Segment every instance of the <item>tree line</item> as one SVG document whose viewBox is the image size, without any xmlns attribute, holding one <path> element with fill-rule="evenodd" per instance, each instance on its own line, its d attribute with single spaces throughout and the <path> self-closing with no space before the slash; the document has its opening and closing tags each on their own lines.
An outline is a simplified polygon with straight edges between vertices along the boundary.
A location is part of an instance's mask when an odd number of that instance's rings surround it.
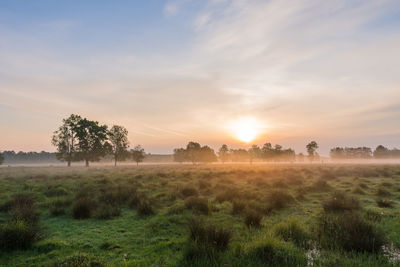
<svg viewBox="0 0 400 267">
<path fill-rule="evenodd" d="M 145 151 L 139 144 L 129 151 L 129 147 L 128 132 L 126 128 L 118 125 L 113 125 L 109 130 L 107 125 L 103 125 L 96 121 L 89 120 L 78 115 L 72 114 L 67 118 L 62 120 L 62 124 L 54 133 L 52 137 L 52 143 L 57 149 L 56 156 L 59 161 L 66 162 L 69 167 L 72 162 L 80 161 L 84 161 L 86 166 L 89 166 L 89 162 L 97 162 L 101 159 L 109 155 L 113 157 L 115 167 L 118 161 L 124 161 L 130 157 L 137 163 L 142 162 L 145 157 Z"/>
<path fill-rule="evenodd" d="M 358 147 L 354 148 L 350 147 L 335 147 L 330 150 L 330 157 L 337 160 L 340 159 L 374 159 L 372 158 L 379 159 L 396 159 L 400 158 L 400 149 L 389 149 L 381 145 L 380 145 L 375 148 L 374 152 L 370 147 Z"/>
<path fill-rule="evenodd" d="M 296 161 L 296 157 L 300 161 L 304 161 L 305 156 L 301 153 L 298 156 L 292 148 L 284 149 L 281 145 L 277 144 L 274 146 L 270 143 L 265 143 L 261 148 L 257 145 L 253 145 L 247 150 L 242 148 L 236 149 L 229 149 L 226 143 L 222 145 L 217 152 L 218 156 L 216 154 L 213 149 L 207 146 L 202 146 L 198 143 L 192 141 L 187 144 L 186 148 L 177 148 L 173 150 L 173 158 L 175 162 L 184 163 L 182 162 L 201 163 L 206 163 L 220 161 L 223 163 L 228 162 L 248 162 L 252 163 L 254 161 L 277 162 L 292 162 Z M 318 145 L 314 140 L 306 146 L 308 154 L 307 157 L 311 162 L 320 157 L 316 151 L 318 149 Z"/>
</svg>

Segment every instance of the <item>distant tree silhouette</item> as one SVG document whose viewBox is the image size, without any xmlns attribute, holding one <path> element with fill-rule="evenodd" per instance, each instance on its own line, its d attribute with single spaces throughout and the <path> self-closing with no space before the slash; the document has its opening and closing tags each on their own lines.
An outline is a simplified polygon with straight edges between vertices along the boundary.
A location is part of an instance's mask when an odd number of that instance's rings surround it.
<svg viewBox="0 0 400 267">
<path fill-rule="evenodd" d="M 114 166 L 118 165 L 117 164 L 117 161 L 123 161 L 127 158 L 129 157 L 128 146 L 129 148 L 128 133 L 127 129 L 122 126 L 115 125 L 109 130 L 108 134 L 108 138 L 111 146 L 110 149 L 112 156 L 113 154 L 114 162 Z"/>
<path fill-rule="evenodd" d="M 257 159 L 261 157 L 261 152 L 262 152 L 259 146 L 255 145 L 251 145 L 253 146 L 248 150 L 249 160 L 251 165 L 254 159 Z"/>
<path fill-rule="evenodd" d="M 195 163 L 200 161 L 200 156 L 201 146 L 200 144 L 196 142 L 191 141 L 187 144 L 186 149 L 186 155 L 189 161 L 195 164 Z"/>
<path fill-rule="evenodd" d="M 299 162 L 304 162 L 304 154 L 303 153 L 299 153 L 297 156 Z"/>
<path fill-rule="evenodd" d="M 186 150 L 183 148 L 176 148 L 175 150 L 174 148 L 173 154 L 173 158 L 175 162 L 177 162 L 181 163 L 186 161 L 187 159 Z"/>
<path fill-rule="evenodd" d="M 229 160 L 230 157 L 229 152 L 228 146 L 225 144 L 223 144 L 219 150 L 218 152 L 219 158 L 220 159 L 222 163 L 224 163 Z"/>
<path fill-rule="evenodd" d="M 249 155 L 247 150 L 245 149 L 232 149 L 230 150 L 231 160 L 234 162 L 244 162 L 249 160 Z"/>
<path fill-rule="evenodd" d="M 140 145 L 136 145 L 132 151 L 131 149 L 131 154 L 133 159 L 137 164 L 137 165 L 144 160 L 145 156 L 145 151 Z"/>
<path fill-rule="evenodd" d="M 313 162 L 314 160 L 316 150 L 320 147 L 318 145 L 315 141 L 311 141 L 310 143 L 306 145 L 306 147 L 308 155 L 310 161 Z"/>
<path fill-rule="evenodd" d="M 379 159 L 400 158 L 400 150 L 396 148 L 390 149 L 387 148 L 381 145 L 380 145 L 378 146 L 377 146 L 373 153 L 374 158 Z"/>
<path fill-rule="evenodd" d="M 77 147 L 77 131 L 78 123 L 83 119 L 78 115 L 72 114 L 67 119 L 63 119 L 63 124 L 59 128 L 59 129 L 54 132 L 52 139 L 52 144 L 57 147 L 57 151 L 56 156 L 58 160 L 67 162 L 67 167 L 71 166 L 71 162 L 75 160 L 76 153 Z"/>
<path fill-rule="evenodd" d="M 335 147 L 330 150 L 330 157 L 335 160 L 339 159 L 367 159 L 372 158 L 372 152 L 371 148 L 365 147 L 359 147 L 355 148 L 349 147 L 341 148 L 343 147 Z"/>
<path fill-rule="evenodd" d="M 4 161 L 4 157 L 3 153 L 0 152 L 0 165 L 2 165 Z"/>
<path fill-rule="evenodd" d="M 209 163 L 217 161 L 217 157 L 215 154 L 214 150 L 207 146 L 203 146 L 202 148 L 201 146 L 199 153 L 198 160 L 203 163 Z"/>
<path fill-rule="evenodd" d="M 99 161 L 101 157 L 105 156 L 106 154 L 110 153 L 110 149 L 111 145 L 107 141 L 108 136 L 107 125 L 101 125 L 96 121 L 91 121 L 85 118 L 78 121 L 76 128 L 76 137 L 78 141 L 76 154 L 78 159 L 85 161 L 85 165 L 89 167 L 89 162 Z"/>
<path fill-rule="evenodd" d="M 199 143 L 191 141 L 187 144 L 186 149 L 182 148 L 178 148 L 174 149 L 174 161 L 179 162 L 191 162 L 195 164 L 199 162 L 206 163 L 217 161 L 217 158 L 215 154 L 214 150 L 207 146 L 203 146 L 203 148 Z"/>
</svg>

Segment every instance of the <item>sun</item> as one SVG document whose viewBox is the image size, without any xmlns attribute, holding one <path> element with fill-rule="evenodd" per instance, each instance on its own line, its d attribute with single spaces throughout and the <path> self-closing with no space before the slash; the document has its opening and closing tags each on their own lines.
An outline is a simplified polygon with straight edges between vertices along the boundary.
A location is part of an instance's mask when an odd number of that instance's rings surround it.
<svg viewBox="0 0 400 267">
<path fill-rule="evenodd" d="M 259 133 L 260 129 L 260 124 L 255 117 L 242 117 L 232 122 L 230 127 L 233 133 L 236 138 L 243 142 L 248 143 L 252 141 L 256 138 Z"/>
</svg>

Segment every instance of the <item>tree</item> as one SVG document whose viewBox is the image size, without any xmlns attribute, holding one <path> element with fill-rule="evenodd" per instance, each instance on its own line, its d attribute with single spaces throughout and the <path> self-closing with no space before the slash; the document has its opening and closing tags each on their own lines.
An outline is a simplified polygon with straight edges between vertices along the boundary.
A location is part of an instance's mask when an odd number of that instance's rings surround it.
<svg viewBox="0 0 400 267">
<path fill-rule="evenodd" d="M 59 128 L 59 129 L 54 132 L 52 139 L 52 144 L 57 147 L 57 151 L 56 156 L 58 160 L 67 162 L 67 166 L 69 167 L 71 166 L 71 162 L 75 160 L 77 145 L 77 129 L 78 123 L 83 119 L 79 115 L 71 114 L 67 119 L 63 119 L 63 124 Z"/>
<path fill-rule="evenodd" d="M 107 141 L 108 136 L 107 125 L 101 125 L 96 121 L 90 121 L 85 118 L 80 120 L 77 124 L 76 129 L 76 137 L 78 141 L 77 146 L 77 150 L 76 154 L 78 159 L 85 161 L 85 165 L 88 167 L 90 162 L 99 161 L 101 157 L 105 156 L 107 154 L 111 152 L 109 150 L 111 146 Z"/>
<path fill-rule="evenodd" d="M 380 145 L 378 146 L 377 146 L 373 153 L 374 158 L 381 159 L 385 158 L 389 158 L 389 151 L 391 151 L 387 148 L 381 145 Z"/>
<path fill-rule="evenodd" d="M 197 162 L 199 162 L 199 158 L 200 154 L 201 146 L 199 143 L 191 141 L 191 142 L 188 143 L 186 149 L 186 155 L 188 160 L 194 164 Z"/>
<path fill-rule="evenodd" d="M 108 134 L 108 138 L 110 142 L 111 148 L 111 154 L 113 155 L 114 159 L 114 166 L 118 165 L 117 164 L 117 161 L 124 161 L 129 155 L 128 149 L 129 145 L 128 136 L 128 132 L 126 128 L 122 126 L 115 125 L 109 130 Z"/>
<path fill-rule="evenodd" d="M 137 164 L 138 166 L 139 162 L 142 162 L 145 157 L 145 151 L 140 145 L 136 145 L 132 151 L 131 149 L 131 154 L 133 159 Z"/>
<path fill-rule="evenodd" d="M 318 145 L 315 141 L 311 141 L 310 143 L 306 145 L 307 153 L 308 151 L 308 156 L 310 161 L 313 162 L 316 150 L 320 147 Z"/>
<path fill-rule="evenodd" d="M 177 162 L 181 163 L 186 161 L 187 160 L 187 156 L 186 151 L 184 148 L 176 148 L 175 150 L 174 148 L 173 154 L 173 158 L 175 162 Z"/>
<path fill-rule="evenodd" d="M 201 162 L 205 163 L 209 163 L 217 161 L 217 158 L 215 154 L 214 150 L 207 146 L 202 146 L 204 147 L 201 147 L 199 152 L 198 159 Z"/>
<path fill-rule="evenodd" d="M 261 155 L 261 149 L 256 145 L 252 145 L 252 146 L 248 151 L 249 159 L 251 165 L 253 161 L 253 160 L 259 158 Z"/>
<path fill-rule="evenodd" d="M 3 153 L 0 153 L 0 165 L 2 165 L 4 161 L 4 158 Z"/>
<path fill-rule="evenodd" d="M 298 157 L 298 161 L 300 162 L 304 162 L 304 154 L 303 153 L 299 153 L 297 157 Z"/>
<path fill-rule="evenodd" d="M 227 145 L 225 144 L 223 144 L 219 150 L 218 152 L 219 158 L 220 159 L 222 163 L 224 163 L 229 160 L 230 155 L 229 154 L 229 150 Z"/>
</svg>

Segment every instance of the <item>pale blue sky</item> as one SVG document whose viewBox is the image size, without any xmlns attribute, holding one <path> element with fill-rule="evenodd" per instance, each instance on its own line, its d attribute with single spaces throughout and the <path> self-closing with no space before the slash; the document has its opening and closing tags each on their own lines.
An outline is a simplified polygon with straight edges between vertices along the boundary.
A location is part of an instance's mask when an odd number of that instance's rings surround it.
<svg viewBox="0 0 400 267">
<path fill-rule="evenodd" d="M 227 124 L 239 117 L 254 117 L 260 122 L 262 130 L 254 142 L 260 144 L 268 141 L 293 147 L 300 153 L 307 141 L 314 139 L 319 142 L 323 155 L 333 146 L 375 146 L 381 143 L 390 147 L 400 147 L 400 20 L 400 2 L 367 0 L 360 1 L 274 0 L 203 0 L 139 1 L 44 1 L 0 0 L 0 150 L 51 150 L 50 137 L 63 118 L 74 112 L 110 125 L 121 124 L 128 127 L 132 144 L 140 143 L 151 152 L 168 152 L 192 139 L 217 147 L 224 142 L 234 146 L 247 146 L 234 139 Z"/>
</svg>

